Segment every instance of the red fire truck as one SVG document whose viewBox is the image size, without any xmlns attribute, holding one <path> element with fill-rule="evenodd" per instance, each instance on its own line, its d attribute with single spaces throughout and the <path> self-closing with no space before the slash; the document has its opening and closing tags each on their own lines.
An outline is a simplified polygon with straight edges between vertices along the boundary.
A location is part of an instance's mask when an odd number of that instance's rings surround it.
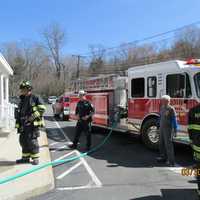
<svg viewBox="0 0 200 200">
<path fill-rule="evenodd" d="M 187 130 L 187 115 L 190 109 L 200 102 L 200 60 L 192 59 L 188 61 L 181 61 L 177 60 L 134 67 L 130 68 L 127 72 L 127 76 L 109 75 L 91 78 L 86 80 L 80 80 L 73 82 L 72 87 L 74 94 L 70 96 L 70 118 L 75 119 L 75 107 L 79 97 L 75 94 L 81 89 L 87 90 L 87 99 L 91 101 L 95 108 L 95 113 L 93 119 L 93 125 L 107 128 L 111 128 L 114 121 L 116 125 L 115 129 L 125 132 L 127 131 L 140 135 L 145 145 L 150 148 L 157 149 L 159 142 L 159 135 L 157 127 L 157 123 L 159 115 L 160 105 L 160 100 L 162 95 L 166 94 L 170 95 L 172 99 L 171 103 L 176 109 L 179 126 L 177 137 L 175 138 L 175 142 L 188 143 L 189 141 Z"/>
</svg>

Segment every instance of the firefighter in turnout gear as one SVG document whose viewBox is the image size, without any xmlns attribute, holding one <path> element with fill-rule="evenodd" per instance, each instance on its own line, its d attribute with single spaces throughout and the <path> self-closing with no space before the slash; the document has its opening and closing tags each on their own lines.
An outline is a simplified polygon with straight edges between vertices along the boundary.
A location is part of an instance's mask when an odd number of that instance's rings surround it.
<svg viewBox="0 0 200 200">
<path fill-rule="evenodd" d="M 75 137 L 74 136 L 73 144 L 68 146 L 71 148 L 77 148 L 77 145 L 78 143 L 82 132 L 84 132 L 87 138 L 86 150 L 89 151 L 91 146 L 91 129 L 92 115 L 94 114 L 94 110 L 93 106 L 89 101 L 85 99 L 85 92 L 83 91 L 79 91 L 79 94 L 80 100 L 77 104 L 76 110 L 76 114 L 78 121 L 77 121 Z"/>
<path fill-rule="evenodd" d="M 198 104 L 198 105 L 190 110 L 188 117 L 188 131 L 190 139 L 192 144 L 193 154 L 194 159 L 196 164 L 195 165 L 195 169 L 197 169 L 197 172 L 199 172 L 200 168 L 200 104 Z M 198 193 L 200 199 L 200 178 L 199 173 L 197 173 L 197 177 L 196 175 L 198 187 Z"/>
<path fill-rule="evenodd" d="M 40 98 L 32 94 L 32 87 L 29 81 L 23 81 L 20 85 L 20 102 L 18 106 L 18 109 L 16 113 L 16 127 L 20 135 L 19 140 L 20 144 L 22 148 L 22 158 L 16 161 L 17 164 L 24 163 L 29 163 L 31 158 L 32 160 L 32 164 L 35 165 L 39 164 L 39 146 L 37 138 L 40 136 L 39 128 L 44 126 L 43 115 L 44 112 L 46 108 L 45 107 L 41 101 Z"/>
</svg>

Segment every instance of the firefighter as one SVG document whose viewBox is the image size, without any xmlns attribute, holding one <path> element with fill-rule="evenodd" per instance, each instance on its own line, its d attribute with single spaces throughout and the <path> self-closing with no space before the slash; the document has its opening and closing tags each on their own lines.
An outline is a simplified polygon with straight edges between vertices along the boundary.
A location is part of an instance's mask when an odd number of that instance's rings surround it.
<svg viewBox="0 0 200 200">
<path fill-rule="evenodd" d="M 161 103 L 160 116 L 159 123 L 160 143 L 160 157 L 157 158 L 157 161 L 160 162 L 166 162 L 167 165 L 171 166 L 171 167 L 175 165 L 174 150 L 173 141 L 173 137 L 176 136 L 177 128 L 176 114 L 175 110 L 170 104 L 170 96 L 166 95 L 163 95 L 161 99 Z"/>
<path fill-rule="evenodd" d="M 32 87 L 30 82 L 28 81 L 22 81 L 19 88 L 20 90 L 20 102 L 18 106 L 18 109 L 16 113 L 16 127 L 20 135 L 19 137 L 19 141 L 22 148 L 22 158 L 16 161 L 17 164 L 29 163 L 31 158 L 32 160 L 32 164 L 35 165 L 39 164 L 39 146 L 37 138 L 40 136 L 39 128 L 44 126 L 44 122 L 42 117 L 45 110 L 45 107 L 41 101 L 40 98 L 32 94 Z"/>
<path fill-rule="evenodd" d="M 79 97 L 80 99 L 78 103 L 77 104 L 76 111 L 75 111 L 77 118 L 78 121 L 77 121 L 75 137 L 74 136 L 73 144 L 69 145 L 70 148 L 75 149 L 76 149 L 82 132 L 84 132 L 87 138 L 86 150 L 89 151 L 91 146 L 91 128 L 92 116 L 94 112 L 94 109 L 92 104 L 87 100 L 86 101 L 85 94 L 86 94 L 85 91 L 81 90 L 80 92 L 79 90 Z"/>
<path fill-rule="evenodd" d="M 197 172 L 196 175 L 198 187 L 198 190 L 197 190 L 199 198 L 200 198 L 200 162 L 200 104 L 199 104 L 193 108 L 189 111 L 188 120 L 188 131 L 191 142 L 192 143 L 193 155 L 195 162 L 195 168 Z"/>
</svg>

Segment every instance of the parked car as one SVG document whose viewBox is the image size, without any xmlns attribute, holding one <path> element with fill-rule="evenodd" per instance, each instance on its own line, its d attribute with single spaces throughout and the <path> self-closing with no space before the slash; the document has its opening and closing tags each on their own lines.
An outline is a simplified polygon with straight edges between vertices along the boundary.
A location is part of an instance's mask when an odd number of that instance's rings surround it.
<svg viewBox="0 0 200 200">
<path fill-rule="evenodd" d="M 60 118 L 67 121 L 69 120 L 69 116 L 70 112 L 69 107 L 69 97 L 67 96 L 60 96 L 56 102 L 56 103 L 52 105 L 53 112 L 55 117 Z"/>
<path fill-rule="evenodd" d="M 57 97 L 55 96 L 49 96 L 48 98 L 48 102 L 49 104 L 53 104 L 56 103 Z"/>
</svg>

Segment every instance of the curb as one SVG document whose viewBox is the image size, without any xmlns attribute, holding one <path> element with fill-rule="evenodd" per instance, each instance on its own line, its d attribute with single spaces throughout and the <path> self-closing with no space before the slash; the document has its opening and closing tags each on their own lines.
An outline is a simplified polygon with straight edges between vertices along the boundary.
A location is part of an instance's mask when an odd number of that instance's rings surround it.
<svg viewBox="0 0 200 200">
<path fill-rule="evenodd" d="M 49 168 L 43 169 L 35 174 L 35 175 L 31 174 L 6 184 L 0 185 L 0 199 L 3 200 L 24 200 L 35 197 L 39 195 L 43 194 L 55 188 L 55 184 L 54 180 L 53 169 L 51 165 Z M 50 162 L 51 160 L 50 154 L 48 146 L 48 141 L 46 131 L 40 131 L 41 135 L 39 139 L 40 149 L 41 158 L 42 162 Z M 41 177 L 41 181 L 37 179 Z M 1 194 L 1 190 L 2 192 L 4 194 Z M 19 167 L 19 165 L 15 167 Z"/>
</svg>

